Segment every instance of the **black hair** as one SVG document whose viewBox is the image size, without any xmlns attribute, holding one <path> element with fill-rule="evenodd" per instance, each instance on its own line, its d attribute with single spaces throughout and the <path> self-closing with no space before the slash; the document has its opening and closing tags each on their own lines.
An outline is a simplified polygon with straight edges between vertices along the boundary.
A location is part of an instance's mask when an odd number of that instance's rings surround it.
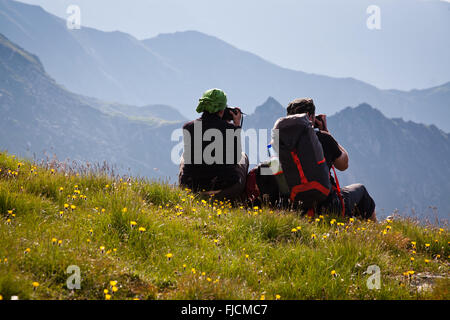
<svg viewBox="0 0 450 320">
<path fill-rule="evenodd" d="M 315 106 L 313 100 L 310 98 L 300 98 L 294 100 L 290 102 L 287 108 L 287 115 L 291 115 L 298 114 L 306 113 L 313 116 L 315 115 Z"/>
</svg>

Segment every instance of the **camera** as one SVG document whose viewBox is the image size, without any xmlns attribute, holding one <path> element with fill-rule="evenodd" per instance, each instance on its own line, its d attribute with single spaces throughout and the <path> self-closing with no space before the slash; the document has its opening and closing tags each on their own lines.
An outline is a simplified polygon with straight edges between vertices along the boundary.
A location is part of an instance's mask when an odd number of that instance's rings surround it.
<svg viewBox="0 0 450 320">
<path fill-rule="evenodd" d="M 324 114 L 320 114 L 315 116 L 315 122 L 313 125 L 314 128 L 317 128 L 324 131 L 328 131 L 327 128 L 326 117 Z"/>
<path fill-rule="evenodd" d="M 235 116 L 236 115 L 240 112 L 242 112 L 237 108 L 231 108 L 227 107 L 224 111 L 224 113 L 222 119 L 226 121 L 230 121 L 233 120 L 232 112 Z"/>
<path fill-rule="evenodd" d="M 323 115 L 317 115 L 316 114 L 315 119 L 314 127 L 318 127 L 318 122 L 323 123 Z"/>
</svg>

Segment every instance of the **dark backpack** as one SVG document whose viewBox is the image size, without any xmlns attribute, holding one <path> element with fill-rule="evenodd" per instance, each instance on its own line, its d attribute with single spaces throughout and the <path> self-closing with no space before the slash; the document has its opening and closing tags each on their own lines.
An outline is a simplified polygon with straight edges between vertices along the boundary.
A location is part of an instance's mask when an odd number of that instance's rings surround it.
<svg viewBox="0 0 450 320">
<path fill-rule="evenodd" d="M 255 167 L 248 173 L 246 187 L 246 194 L 249 205 L 254 206 L 259 206 L 263 204 L 267 204 L 275 208 L 286 208 L 288 205 L 288 200 L 285 196 L 280 193 L 275 176 L 266 174 L 261 174 L 261 168 L 269 169 L 270 161 L 266 161 L 261 163 Z"/>
<path fill-rule="evenodd" d="M 324 156 L 322 146 L 314 130 L 311 122 L 306 114 L 298 114 L 285 117 L 278 119 L 274 126 L 272 133 L 273 140 L 272 143 L 273 147 L 278 154 L 281 165 L 290 190 L 290 200 L 294 203 L 301 201 L 304 208 L 313 208 L 315 204 L 326 199 L 331 190 L 331 186 L 328 168 Z"/>
</svg>

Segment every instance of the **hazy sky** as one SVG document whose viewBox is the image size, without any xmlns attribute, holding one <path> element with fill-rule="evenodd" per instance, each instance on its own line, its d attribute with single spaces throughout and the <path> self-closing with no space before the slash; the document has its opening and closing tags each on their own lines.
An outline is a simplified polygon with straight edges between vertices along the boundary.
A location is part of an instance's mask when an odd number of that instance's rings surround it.
<svg viewBox="0 0 450 320">
<path fill-rule="evenodd" d="M 442 76 L 442 69 L 449 66 L 423 66 L 427 61 L 436 60 L 434 56 L 425 56 L 421 62 L 414 55 L 408 60 L 409 52 L 420 50 L 421 43 L 414 43 L 414 36 L 406 26 L 416 23 L 421 18 L 405 12 L 402 2 L 437 2 L 437 0 L 252 0 L 19 0 L 22 2 L 41 5 L 46 10 L 60 17 L 67 17 L 66 10 L 69 5 L 74 4 L 81 8 L 81 24 L 106 31 L 117 30 L 132 34 L 139 39 L 149 38 L 161 33 L 169 33 L 177 31 L 196 30 L 215 36 L 241 49 L 249 51 L 281 66 L 308 72 L 341 77 L 351 76 L 383 88 L 392 88 L 405 89 L 430 87 L 450 80 L 450 74 Z M 397 74 L 421 65 L 425 68 L 441 71 L 441 75 L 424 79 L 419 76 L 425 73 L 418 69 L 414 72 L 418 75 L 417 81 L 410 75 L 404 76 L 404 80 L 392 79 L 386 74 L 377 74 L 381 67 L 374 65 L 373 72 L 367 64 L 373 64 L 373 58 L 362 57 L 364 50 L 372 50 L 370 43 L 374 44 L 375 49 L 383 45 L 398 53 L 404 50 L 405 59 L 403 69 L 392 71 Z M 382 9 L 382 31 L 368 31 L 366 25 L 367 15 L 366 10 L 369 4 L 379 4 Z M 438 40 L 443 37 L 431 31 L 433 22 L 441 22 L 450 17 L 450 10 L 438 14 L 425 28 L 431 42 L 434 35 Z M 400 62 L 393 61 L 386 65 L 386 70 L 391 69 Z M 350 71 L 351 63 L 358 63 L 362 66 Z M 449 45 L 443 45 L 444 49 L 448 49 Z M 443 49 L 434 47 L 434 51 Z M 420 15 L 421 7 L 416 13 Z"/>
</svg>

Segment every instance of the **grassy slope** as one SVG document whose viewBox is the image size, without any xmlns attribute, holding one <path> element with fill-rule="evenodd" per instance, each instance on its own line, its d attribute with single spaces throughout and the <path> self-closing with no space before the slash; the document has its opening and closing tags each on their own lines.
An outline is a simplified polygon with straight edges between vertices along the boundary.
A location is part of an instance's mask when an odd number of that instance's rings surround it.
<svg viewBox="0 0 450 320">
<path fill-rule="evenodd" d="M 117 281 L 118 291 L 111 295 L 111 299 L 258 299 L 263 296 L 267 299 L 412 299 L 420 298 L 449 299 L 449 235 L 447 227 L 421 226 L 412 221 L 401 219 L 377 224 L 337 218 L 337 223 L 330 224 L 332 217 L 324 216 L 319 222 L 298 216 L 295 212 L 279 212 L 264 208 L 230 208 L 225 204 L 202 202 L 193 194 L 165 184 L 136 179 L 125 181 L 100 173 L 76 173 L 48 165 L 35 167 L 25 160 L 18 170 L 19 159 L 5 153 L 0 153 L 0 294 L 6 299 L 16 294 L 22 299 L 105 299 L 104 289 L 111 291 L 110 281 Z M 66 270 L 69 265 L 80 266 L 82 280 L 81 289 L 72 291 L 66 288 Z M 369 290 L 365 284 L 369 276 L 365 272 L 368 266 L 377 264 L 381 270 L 381 290 Z M 425 274 L 440 275 L 444 277 L 433 282 L 433 290 L 418 290 Z M 64 209 L 64 204 L 75 205 L 75 209 Z M 402 273 L 411 270 L 415 272 L 411 277 Z M 52 239 L 62 240 L 61 244 L 53 244 Z M 38 282 L 39 286 L 34 290 L 32 282 Z M 131 221 L 137 221 L 136 227 L 131 227 Z M 330 275 L 334 269 L 337 276 Z M 415 251 L 412 242 L 416 243 Z"/>
</svg>

